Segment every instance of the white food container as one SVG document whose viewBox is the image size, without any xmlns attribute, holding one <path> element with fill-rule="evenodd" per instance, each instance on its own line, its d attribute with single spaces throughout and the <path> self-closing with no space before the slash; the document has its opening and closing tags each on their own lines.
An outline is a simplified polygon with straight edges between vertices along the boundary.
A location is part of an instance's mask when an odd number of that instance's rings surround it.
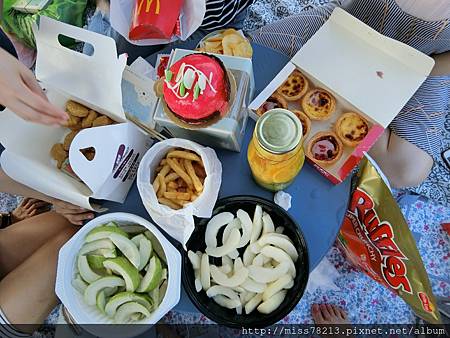
<svg viewBox="0 0 450 338">
<path fill-rule="evenodd" d="M 181 257 L 178 251 L 152 223 L 141 217 L 132 214 L 124 213 L 110 213 L 98 217 L 89 222 L 80 229 L 61 249 L 59 253 L 56 282 L 55 291 L 58 297 L 71 315 L 76 323 L 95 336 L 112 338 L 117 337 L 124 338 L 137 336 L 149 329 L 149 325 L 154 325 L 179 302 L 180 298 L 181 284 Z M 168 285 L 166 293 L 161 303 L 157 309 L 151 313 L 151 316 L 135 323 L 140 325 L 123 325 L 123 330 L 121 330 L 119 325 L 91 325 L 94 324 L 116 324 L 112 319 L 103 314 L 94 306 L 90 306 L 85 303 L 83 297 L 72 285 L 72 281 L 75 275 L 75 269 L 78 252 L 84 243 L 85 236 L 94 228 L 112 221 L 116 222 L 120 225 L 131 224 L 138 224 L 143 226 L 153 233 L 160 243 L 166 256 L 168 273 Z"/>
<path fill-rule="evenodd" d="M 210 218 L 212 214 L 220 189 L 222 178 L 222 165 L 215 152 L 212 148 L 202 146 L 189 140 L 174 138 L 157 143 L 147 151 L 143 157 L 138 170 L 137 179 L 137 185 L 143 203 L 150 216 L 165 232 L 185 246 L 195 228 L 194 216 L 205 218 Z M 183 208 L 178 210 L 174 210 L 167 206 L 159 203 L 152 184 L 156 175 L 156 169 L 162 159 L 166 156 L 168 152 L 175 148 L 181 148 L 192 151 L 201 157 L 207 175 L 205 179 L 203 191 L 197 199 Z"/>
<path fill-rule="evenodd" d="M 68 100 L 73 100 L 110 118 L 120 124 L 85 129 L 78 133 L 71 144 L 69 158 L 71 167 L 81 181 L 58 169 L 50 153 L 52 146 L 63 141 L 70 130 L 64 127 L 55 128 L 26 121 L 7 109 L 0 113 L 0 142 L 5 148 L 0 160 L 2 169 L 14 180 L 47 195 L 91 210 L 95 210 L 94 199 L 108 200 L 123 203 L 134 181 L 137 167 L 142 156 L 150 145 L 149 138 L 131 123 L 126 123 L 126 118 L 122 105 L 122 94 L 121 87 L 123 71 L 126 64 L 126 56 L 122 55 L 118 57 L 115 42 L 111 38 L 42 16 L 39 28 L 33 27 L 37 48 L 36 77 L 45 89 L 47 97 L 52 104 L 63 109 Z M 90 43 L 95 51 L 91 57 L 66 48 L 59 43 L 58 36 L 64 36 Z M 94 159 L 90 161 L 80 154 L 81 149 L 92 147 L 96 150 Z"/>
</svg>

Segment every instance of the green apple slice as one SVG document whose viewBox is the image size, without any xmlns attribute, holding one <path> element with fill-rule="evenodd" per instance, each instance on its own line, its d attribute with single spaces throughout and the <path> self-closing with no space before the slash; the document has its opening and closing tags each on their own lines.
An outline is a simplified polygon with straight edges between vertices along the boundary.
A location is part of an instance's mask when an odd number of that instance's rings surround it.
<svg viewBox="0 0 450 338">
<path fill-rule="evenodd" d="M 132 314 L 130 318 L 131 318 L 131 321 L 137 321 L 141 320 L 145 318 L 141 313 L 134 313 L 136 314 Z"/>
<path fill-rule="evenodd" d="M 129 302 L 122 305 L 118 308 L 114 317 L 114 321 L 119 324 L 123 324 L 128 323 L 134 319 L 131 318 L 135 318 L 137 317 L 133 317 L 137 314 L 141 314 L 145 317 L 150 317 L 150 312 L 142 305 L 136 302 Z"/>
<path fill-rule="evenodd" d="M 108 259 L 103 262 L 104 267 L 111 270 L 114 273 L 120 275 L 124 279 L 127 291 L 134 292 L 140 284 L 141 277 L 137 269 L 124 257 L 116 257 L 118 258 Z"/>
<path fill-rule="evenodd" d="M 112 249 L 100 249 L 90 252 L 89 255 L 104 256 L 102 257 L 109 258 L 113 258 L 117 257 L 117 253 L 116 248 Z"/>
<path fill-rule="evenodd" d="M 151 241 L 153 250 L 159 257 L 159 258 L 163 260 L 163 261 L 167 266 L 167 260 L 165 255 L 164 250 L 161 245 L 159 241 L 154 234 L 149 231 L 145 231 L 145 236 Z"/>
<path fill-rule="evenodd" d="M 104 268 L 103 263 L 107 258 L 101 255 L 88 255 L 86 256 L 90 267 L 93 269 L 102 269 Z"/>
<path fill-rule="evenodd" d="M 97 300 L 97 296 L 99 292 L 106 288 L 111 288 L 116 287 L 125 286 L 125 282 L 122 278 L 115 276 L 106 276 L 108 277 L 103 277 L 94 282 L 87 287 L 84 294 L 84 299 L 87 304 L 92 306 L 96 305 Z"/>
<path fill-rule="evenodd" d="M 131 238 L 131 240 L 135 245 L 139 247 L 140 241 L 142 238 L 146 238 L 143 234 L 139 234 Z"/>
<path fill-rule="evenodd" d="M 165 267 L 163 270 L 162 268 L 161 279 L 161 283 L 165 280 L 167 280 L 168 275 L 167 270 Z"/>
<path fill-rule="evenodd" d="M 150 240 L 142 234 L 136 236 L 131 239 L 137 246 L 139 250 L 140 256 L 140 264 L 138 268 L 140 272 L 148 263 L 152 253 L 152 244 Z"/>
<path fill-rule="evenodd" d="M 110 298 L 105 307 L 105 313 L 110 317 L 114 317 L 115 313 L 116 315 L 117 308 L 126 303 L 131 302 L 136 302 L 142 305 L 149 311 L 152 311 L 153 303 L 151 299 L 145 295 L 141 295 L 131 292 L 122 292 L 117 294 Z"/>
<path fill-rule="evenodd" d="M 80 255 L 78 256 L 77 265 L 78 269 L 80 276 L 81 274 L 82 279 L 88 283 L 91 283 L 101 278 L 102 276 L 93 271 L 89 265 L 88 261 L 86 256 Z"/>
<path fill-rule="evenodd" d="M 159 289 L 158 288 L 159 294 L 159 299 L 157 305 L 159 306 L 161 303 L 167 291 L 168 283 L 168 282 L 166 279 L 161 285 Z"/>
<path fill-rule="evenodd" d="M 162 272 L 162 268 L 161 263 L 158 257 L 154 255 L 150 260 L 149 267 L 136 292 L 149 292 L 154 289 L 158 287 L 161 280 Z"/>
<path fill-rule="evenodd" d="M 85 242 L 91 242 L 96 241 L 102 239 L 109 238 L 110 233 L 114 233 L 125 237 L 128 238 L 128 234 L 121 229 L 120 227 L 112 226 L 101 226 L 93 229 L 88 233 L 85 239 Z"/>
<path fill-rule="evenodd" d="M 109 238 L 113 243 L 124 255 L 136 268 L 138 268 L 140 264 L 140 256 L 139 251 L 136 245 L 129 239 L 121 235 L 114 233 L 109 234 Z"/>
<path fill-rule="evenodd" d="M 105 294 L 106 297 L 110 297 L 116 293 L 118 292 L 118 287 L 113 287 L 111 288 L 106 288 L 103 290 Z"/>
<path fill-rule="evenodd" d="M 79 293 L 83 295 L 85 291 L 88 286 L 88 284 L 84 281 L 80 275 L 81 274 L 77 274 L 75 278 L 72 281 L 72 285 Z"/>
<path fill-rule="evenodd" d="M 154 308 L 153 307 L 153 311 L 155 310 L 160 303 L 160 289 L 158 288 L 156 288 L 154 289 L 148 293 L 148 294 L 152 300 Z"/>
<path fill-rule="evenodd" d="M 100 291 L 97 295 L 96 304 L 97 307 L 103 314 L 105 310 L 106 300 L 106 296 L 105 291 Z"/>
<path fill-rule="evenodd" d="M 143 232 L 147 229 L 146 228 L 140 225 L 135 224 L 131 224 L 129 225 L 123 225 L 121 226 L 122 230 L 129 234 L 138 234 Z"/>
<path fill-rule="evenodd" d="M 114 243 L 109 239 L 101 239 L 88 243 L 84 244 L 80 250 L 79 254 L 81 255 L 92 254 L 97 254 L 97 250 L 106 249 L 112 250 L 115 249 Z"/>
<path fill-rule="evenodd" d="M 103 225 L 103 226 L 118 227 L 119 227 L 119 224 L 113 221 L 110 222 Z"/>
</svg>

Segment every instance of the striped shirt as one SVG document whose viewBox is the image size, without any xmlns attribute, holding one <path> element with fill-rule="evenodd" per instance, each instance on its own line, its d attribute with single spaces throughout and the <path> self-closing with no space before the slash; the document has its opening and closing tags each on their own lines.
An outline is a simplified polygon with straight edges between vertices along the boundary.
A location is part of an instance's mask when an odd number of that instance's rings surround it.
<svg viewBox="0 0 450 338">
<path fill-rule="evenodd" d="M 202 24 L 199 28 L 206 30 L 214 30 L 218 29 L 225 28 L 230 25 L 233 21 L 239 14 L 243 13 L 246 8 L 251 4 L 252 4 L 253 0 L 206 0 L 206 12 Z"/>
<path fill-rule="evenodd" d="M 450 50 L 450 19 L 431 21 L 427 21 L 415 17 L 403 11 L 394 0 L 351 0 L 344 8 L 351 14 L 382 34 L 407 44 L 427 54 L 441 53 Z M 442 132 L 446 118 L 449 113 L 449 106 L 450 76 L 436 77 L 430 76 L 417 93 L 402 110 L 392 123 L 391 127 L 396 134 L 419 147 L 434 158 L 438 158 L 442 150 L 441 145 Z M 251 34 L 253 41 L 278 50 L 290 56 L 294 55 L 328 19 L 337 4 L 330 4 L 286 18 L 265 26 Z"/>
</svg>

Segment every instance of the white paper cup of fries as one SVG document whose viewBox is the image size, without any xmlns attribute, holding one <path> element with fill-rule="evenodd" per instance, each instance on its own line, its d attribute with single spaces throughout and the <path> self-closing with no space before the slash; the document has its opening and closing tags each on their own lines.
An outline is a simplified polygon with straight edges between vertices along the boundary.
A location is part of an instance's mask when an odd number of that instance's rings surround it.
<svg viewBox="0 0 450 338">
<path fill-rule="evenodd" d="M 137 176 L 137 184 L 143 204 L 154 221 L 171 236 L 185 246 L 195 227 L 193 216 L 204 218 L 211 217 L 218 195 L 221 183 L 222 173 L 222 166 L 214 150 L 191 141 L 183 139 L 174 138 L 157 143 L 148 150 L 141 161 Z"/>
</svg>

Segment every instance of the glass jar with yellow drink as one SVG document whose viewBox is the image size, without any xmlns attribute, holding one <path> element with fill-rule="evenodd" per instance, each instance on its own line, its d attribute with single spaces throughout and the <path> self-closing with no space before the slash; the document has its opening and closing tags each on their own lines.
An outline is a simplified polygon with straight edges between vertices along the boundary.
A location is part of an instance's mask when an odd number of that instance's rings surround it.
<svg viewBox="0 0 450 338">
<path fill-rule="evenodd" d="M 252 139 L 249 144 L 247 157 L 254 178 L 257 183 L 266 189 L 273 191 L 279 191 L 290 185 L 301 169 L 304 163 L 305 157 L 302 139 L 302 126 L 300 121 L 295 114 L 287 110 L 277 108 L 269 111 L 260 117 L 256 124 Z"/>
</svg>

